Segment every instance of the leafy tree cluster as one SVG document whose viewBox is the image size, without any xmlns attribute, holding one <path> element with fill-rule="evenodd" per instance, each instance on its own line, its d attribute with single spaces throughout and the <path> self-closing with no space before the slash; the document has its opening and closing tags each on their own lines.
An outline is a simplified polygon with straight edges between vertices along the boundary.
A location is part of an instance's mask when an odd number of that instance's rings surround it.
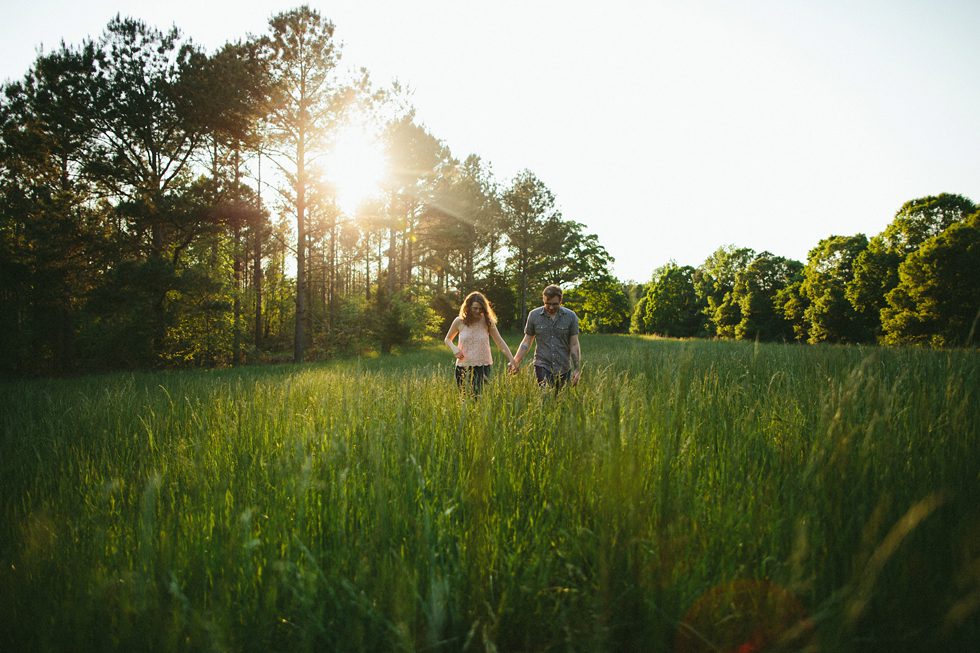
<svg viewBox="0 0 980 653">
<path fill-rule="evenodd" d="M 0 371 L 22 373 L 159 366 L 218 365 L 280 357 L 287 351 L 296 361 L 374 346 L 384 351 L 441 328 L 468 291 L 481 288 L 494 301 L 504 326 L 521 320 L 544 283 L 577 286 L 591 329 L 624 330 L 630 310 L 625 296 L 611 296 L 610 255 L 581 223 L 564 219 L 548 186 L 527 169 L 503 185 L 477 154 L 459 159 L 418 120 L 402 88 L 375 89 L 367 71 L 346 71 L 332 22 L 305 6 L 273 16 L 266 32 L 207 53 L 174 28 L 163 32 L 136 20 L 116 16 L 99 38 L 39 55 L 23 79 L 3 85 L 0 101 L 0 324 Z M 348 216 L 339 208 L 323 157 L 346 124 L 360 118 L 383 145 L 392 167 L 381 194 Z"/>
<path fill-rule="evenodd" d="M 870 239 L 863 235 L 825 237 L 809 252 L 806 263 L 732 246 L 719 248 L 697 268 L 670 263 L 656 270 L 635 304 L 629 331 L 680 337 L 719 337 L 756 340 L 851 343 L 924 344 L 938 347 L 975 345 L 980 306 L 980 208 L 961 195 L 944 194 L 912 200 L 903 205 L 883 232 Z"/>
</svg>

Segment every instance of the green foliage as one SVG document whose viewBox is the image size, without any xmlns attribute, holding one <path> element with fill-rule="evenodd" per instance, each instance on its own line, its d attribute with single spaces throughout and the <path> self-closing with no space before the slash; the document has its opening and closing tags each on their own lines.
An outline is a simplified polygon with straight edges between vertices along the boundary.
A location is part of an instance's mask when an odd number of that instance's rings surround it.
<svg viewBox="0 0 980 653">
<path fill-rule="evenodd" d="M 517 317 L 523 319 L 529 309 L 529 302 L 535 302 L 540 290 L 550 284 L 568 287 L 591 282 L 599 282 L 610 276 L 608 268 L 613 260 L 594 235 L 584 233 L 584 224 L 563 219 L 555 204 L 554 195 L 541 180 L 527 169 L 518 174 L 501 198 L 503 213 L 503 232 L 506 237 L 510 254 L 508 261 L 517 297 Z"/>
<path fill-rule="evenodd" d="M 698 267 L 693 276 L 694 287 L 707 319 L 706 327 L 709 335 L 731 338 L 735 336 L 735 329 L 742 319 L 740 303 L 733 295 L 737 274 L 746 267 L 755 256 L 755 252 L 747 248 L 740 248 L 730 245 L 726 247 L 721 247 L 713 253 Z"/>
<path fill-rule="evenodd" d="M 564 293 L 563 300 L 564 305 L 576 312 L 580 319 L 580 329 L 586 333 L 627 333 L 630 327 L 631 309 L 623 284 L 612 278 L 607 277 L 586 282 Z"/>
<path fill-rule="evenodd" d="M 392 173 L 387 182 L 389 193 L 403 203 L 403 209 L 415 204 L 420 199 L 420 193 L 434 178 L 441 167 L 447 163 L 448 152 L 443 144 L 423 125 L 418 123 L 411 112 L 393 121 L 387 126 L 386 140 Z M 405 219 L 409 216 L 396 214 L 392 216 Z"/>
<path fill-rule="evenodd" d="M 158 346 L 158 359 L 161 364 L 174 367 L 186 367 L 190 366 L 207 367 L 230 364 L 233 358 L 234 334 L 233 295 L 229 284 L 231 261 L 214 256 L 209 257 L 181 270 L 173 288 L 166 292 L 163 308 L 167 316 L 167 328 L 162 341 Z"/>
<path fill-rule="evenodd" d="M 439 293 L 432 296 L 430 300 L 430 307 L 439 318 L 439 332 L 443 333 L 447 332 L 453 321 L 458 315 L 461 299 L 454 293 Z"/>
<path fill-rule="evenodd" d="M 169 364 L 211 364 L 226 360 L 228 289 L 213 275 L 231 271 L 211 261 L 190 260 L 187 253 L 208 248 L 220 260 L 215 241 L 223 226 L 211 210 L 217 200 L 214 183 L 193 182 L 189 163 L 211 125 L 229 109 L 219 95 L 208 92 L 202 72 L 207 58 L 181 38 L 176 28 L 162 33 L 138 21 L 116 17 L 98 41 L 39 57 L 23 84 L 7 87 L 0 155 L 11 173 L 2 180 L 4 212 L 23 236 L 10 246 L 11 258 L 4 257 L 23 282 L 8 306 L 43 320 L 15 320 L 34 353 L 29 369 L 40 370 Z M 3 360 L 17 367 L 16 357 L 3 354 Z"/>
<path fill-rule="evenodd" d="M 428 299 L 413 289 L 407 289 L 390 295 L 382 289 L 378 292 L 372 309 L 373 313 L 365 323 L 369 325 L 383 353 L 390 353 L 395 346 L 408 344 L 441 335 L 442 317 L 432 308 Z"/>
<path fill-rule="evenodd" d="M 898 211 L 894 219 L 881 234 L 885 251 L 897 252 L 904 257 L 918 249 L 924 242 L 938 235 L 947 228 L 977 210 L 972 201 L 960 195 L 942 193 L 937 196 L 931 196 L 906 202 Z"/>
<path fill-rule="evenodd" d="M 741 320 L 735 328 L 735 338 L 742 339 L 772 341 L 789 341 L 795 338 L 792 322 L 788 320 L 782 308 L 784 304 L 779 298 L 779 293 L 789 286 L 802 280 L 803 265 L 799 262 L 772 255 L 768 252 L 763 252 L 755 257 L 746 268 L 737 272 L 735 286 L 732 292 L 732 303 L 738 303 Z"/>
<path fill-rule="evenodd" d="M 896 285 L 898 278 L 898 268 L 903 259 L 902 254 L 884 249 L 884 239 L 879 235 L 871 239 L 867 248 L 858 255 L 853 264 L 854 271 L 852 279 L 845 285 L 845 296 L 855 309 L 869 320 L 877 325 L 876 330 L 880 330 L 879 316 L 881 310 L 886 304 L 885 296 Z"/>
<path fill-rule="evenodd" d="M 547 266 L 538 252 L 547 252 L 547 256 L 556 254 L 555 240 L 551 236 L 551 229 L 560 224 L 561 216 L 556 207 L 553 193 L 532 172 L 525 170 L 516 176 L 511 186 L 502 196 L 502 205 L 505 217 L 504 230 L 511 252 L 508 263 L 512 270 L 518 297 L 518 319 L 523 319 L 528 310 L 529 295 L 533 295 L 537 290 L 532 288 L 532 284 L 539 285 L 539 279 Z"/>
<path fill-rule="evenodd" d="M 853 264 L 853 277 L 846 285 L 846 296 L 855 308 L 873 327 L 876 334 L 881 332 L 881 311 L 887 306 L 886 295 L 899 284 L 899 266 L 926 241 L 973 212 L 977 208 L 971 201 L 960 195 L 942 194 L 909 201 L 900 208 L 895 217 L 882 233 L 871 239 L 866 249 L 858 255 Z"/>
<path fill-rule="evenodd" d="M 162 33 L 140 21 L 118 17 L 110 21 L 98 44 L 93 74 L 84 77 L 88 101 L 84 115 L 99 133 L 86 144 L 84 168 L 106 195 L 115 199 L 117 214 L 127 227 L 117 232 L 132 258 L 173 257 L 198 229 L 209 229 L 202 213 L 180 210 L 172 205 L 185 203 L 180 193 L 191 183 L 190 160 L 206 131 L 206 126 L 192 117 L 200 113 L 189 96 L 181 93 L 191 90 L 181 82 L 187 74 L 196 48 L 183 41 L 176 27 Z"/>
<path fill-rule="evenodd" d="M 459 279 L 461 288 L 472 288 L 481 272 L 486 269 L 492 275 L 497 273 L 492 255 L 498 246 L 502 224 L 500 207 L 490 169 L 476 155 L 471 155 L 462 164 L 455 162 L 437 180 L 433 198 L 425 209 L 420 230 L 426 236 L 426 243 L 431 251 L 426 265 L 438 273 L 443 283 L 447 284 L 451 276 Z"/>
<path fill-rule="evenodd" d="M 624 285 L 624 289 L 627 295 L 631 307 L 634 307 L 639 300 L 646 295 L 647 285 L 642 283 L 628 282 Z"/>
<path fill-rule="evenodd" d="M 179 270 L 167 261 L 155 259 L 144 262 L 128 262 L 114 267 L 106 276 L 103 283 L 93 291 L 86 306 L 84 327 L 80 336 L 81 355 L 87 367 L 102 369 L 171 366 L 207 366 L 230 363 L 232 335 L 231 297 L 222 281 L 221 262 L 205 261 Z"/>
<path fill-rule="evenodd" d="M 781 312 L 784 318 L 791 328 L 793 337 L 796 341 L 803 342 L 809 341 L 809 329 L 806 317 L 806 312 L 809 302 L 803 290 L 803 281 L 801 279 L 788 285 L 777 292 L 774 300 L 777 310 Z"/>
<path fill-rule="evenodd" d="M 86 320 L 79 338 L 84 358 L 96 364 L 96 369 L 152 367 L 156 365 L 158 349 L 167 327 L 163 306 L 168 291 L 176 285 L 176 274 L 172 265 L 160 258 L 144 262 L 128 261 L 114 266 L 108 271 L 99 287 L 93 290 L 86 305 Z"/>
<path fill-rule="evenodd" d="M 800 293 L 807 299 L 804 315 L 807 324 L 808 342 L 844 342 L 855 343 L 869 341 L 872 336 L 871 325 L 866 316 L 857 312 L 845 296 L 845 286 L 853 276 L 853 264 L 855 259 L 867 246 L 867 239 L 862 233 L 852 237 L 832 236 L 822 240 L 809 252 Z"/>
<path fill-rule="evenodd" d="M 977 345 L 976 329 L 980 312 L 980 211 L 963 220 L 956 222 L 937 235 L 930 238 L 906 258 L 898 269 L 899 283 L 887 296 L 888 306 L 882 310 L 883 339 L 886 344 L 929 344 L 936 347 Z"/>
<path fill-rule="evenodd" d="M 51 54 L 39 56 L 22 81 L 5 85 L 0 101 L 0 276 L 4 280 L 0 298 L 0 320 L 5 334 L 0 345 L 0 372 L 71 371 L 78 365 L 76 335 L 80 300 L 98 276 L 93 264 L 104 241 L 101 208 L 90 201 L 91 183 L 80 171 L 79 158 L 91 131 L 79 111 L 85 104 L 84 91 L 77 82 L 89 73 L 94 60 L 94 48 L 87 46 L 76 51 L 63 47 Z"/>
<path fill-rule="evenodd" d="M 560 286 L 568 286 L 591 283 L 603 283 L 610 280 L 609 266 L 613 263 L 613 259 L 599 242 L 596 235 L 584 233 L 585 225 L 574 221 L 562 220 L 545 225 L 546 247 L 539 253 L 542 270 L 539 275 L 541 288 L 551 283 Z"/>
<path fill-rule="evenodd" d="M 491 303 L 498 318 L 498 324 L 501 329 L 509 329 L 515 326 L 515 320 L 517 301 L 517 296 L 511 284 L 501 275 L 492 275 L 477 284 L 476 288 L 481 290 Z M 523 323 L 519 327 L 523 328 Z"/>
<path fill-rule="evenodd" d="M 269 68 L 263 60 L 263 41 L 251 39 L 244 42 L 226 44 L 211 56 L 195 51 L 191 52 L 187 67 L 181 79 L 181 97 L 187 98 L 184 103 L 189 116 L 188 120 L 204 126 L 207 132 L 233 149 L 244 145 L 255 146 L 259 140 L 258 123 L 263 116 L 264 105 L 272 88 Z"/>
<path fill-rule="evenodd" d="M 587 368 L 582 383 L 557 395 L 540 392 L 529 376 L 495 375 L 478 402 L 455 394 L 446 349 L 437 344 L 407 355 L 247 369 L 116 375 L 0 384 L 0 648 L 7 650 L 211 650 L 278 651 L 500 650 L 679 651 L 693 632 L 717 650 L 969 651 L 980 637 L 976 535 L 980 526 L 980 422 L 977 418 L 979 352 L 825 346 L 817 348 L 718 341 L 675 341 L 583 335 Z M 749 588 L 748 601 L 725 593 L 732 587 Z M 759 601 L 766 587 L 781 603 Z"/>
<path fill-rule="evenodd" d="M 648 298 L 645 293 L 634 305 L 630 323 L 629 334 L 648 334 L 653 332 L 646 320 L 647 316 L 646 306 L 647 308 Z"/>
<path fill-rule="evenodd" d="M 338 356 L 356 355 L 372 348 L 376 343 L 369 328 L 376 305 L 359 296 L 345 296 L 337 299 L 334 308 L 333 320 L 328 329 L 314 330 L 314 338 L 308 353 L 313 359 L 322 359 Z"/>
<path fill-rule="evenodd" d="M 643 329 L 643 333 L 652 333 L 660 335 L 678 337 L 689 337 L 702 335 L 704 331 L 703 305 L 697 294 L 694 279 L 696 270 L 689 266 L 680 266 L 672 262 L 655 271 L 652 281 L 647 287 L 646 295 L 635 307 L 634 316 L 642 310 L 642 317 L 636 317 L 631 321 L 631 333 L 634 327 Z"/>
</svg>

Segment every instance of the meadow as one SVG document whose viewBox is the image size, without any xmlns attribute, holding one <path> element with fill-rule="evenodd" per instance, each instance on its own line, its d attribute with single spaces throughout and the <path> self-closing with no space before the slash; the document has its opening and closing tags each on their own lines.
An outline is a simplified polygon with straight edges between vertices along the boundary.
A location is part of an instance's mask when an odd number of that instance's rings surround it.
<svg viewBox="0 0 980 653">
<path fill-rule="evenodd" d="M 452 383 L 451 357 L 440 343 L 392 355 L 305 365 L 19 381 L 0 383 L 0 650 L 9 651 L 842 651 L 969 651 L 980 641 L 980 353 L 583 336 L 584 382 L 557 394 L 538 390 L 526 372 L 509 378 L 500 360 L 482 398 L 460 397 Z"/>
</svg>

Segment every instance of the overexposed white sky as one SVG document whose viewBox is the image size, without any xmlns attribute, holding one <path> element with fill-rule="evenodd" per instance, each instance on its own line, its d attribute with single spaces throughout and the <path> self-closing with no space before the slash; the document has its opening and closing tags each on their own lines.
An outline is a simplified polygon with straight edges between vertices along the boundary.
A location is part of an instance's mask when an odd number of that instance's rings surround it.
<svg viewBox="0 0 980 653">
<path fill-rule="evenodd" d="M 950 191 L 980 202 L 980 8 L 978 0 L 775 0 L 517 1 L 425 0 L 394 2 L 371 0 L 312 0 L 309 4 L 335 23 L 348 65 L 366 66 L 379 84 L 395 77 L 412 88 L 419 119 L 461 159 L 474 152 L 490 163 L 505 186 L 520 169 L 529 168 L 552 189 L 566 218 L 584 223 L 616 259 L 614 270 L 621 279 L 647 280 L 654 269 L 671 259 L 696 266 L 720 245 L 732 244 L 804 260 L 809 249 L 827 235 L 880 232 L 906 200 Z M 83 3 L 55 0 L 5 1 L 0 24 L 0 80 L 18 79 L 26 72 L 42 44 L 46 50 L 99 35 L 110 18 L 120 12 L 162 28 L 174 25 L 207 49 L 265 31 L 270 15 L 298 6 L 299 2 L 90 0 Z"/>
</svg>

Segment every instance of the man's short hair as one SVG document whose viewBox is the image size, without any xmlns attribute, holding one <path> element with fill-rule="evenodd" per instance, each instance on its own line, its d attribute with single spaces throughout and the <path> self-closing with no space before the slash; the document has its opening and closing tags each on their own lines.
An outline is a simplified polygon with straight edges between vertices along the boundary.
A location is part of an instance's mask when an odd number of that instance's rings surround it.
<svg viewBox="0 0 980 653">
<path fill-rule="evenodd" d="M 559 286 L 555 285 L 547 285 L 542 292 L 542 295 L 547 298 L 556 298 L 561 299 L 563 295 L 563 291 Z"/>
</svg>

